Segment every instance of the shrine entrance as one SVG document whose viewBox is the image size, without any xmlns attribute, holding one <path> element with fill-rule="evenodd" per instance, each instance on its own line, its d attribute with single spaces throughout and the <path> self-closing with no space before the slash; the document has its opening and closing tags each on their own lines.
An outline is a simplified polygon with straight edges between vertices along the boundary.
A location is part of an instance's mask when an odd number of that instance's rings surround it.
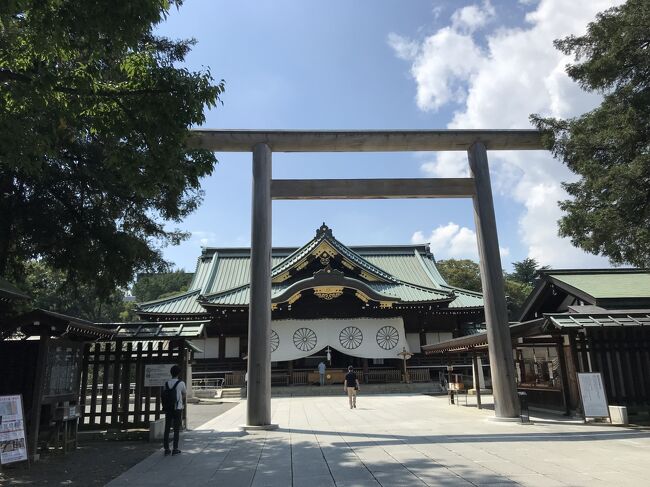
<svg viewBox="0 0 650 487">
<path fill-rule="evenodd" d="M 472 198 L 473 202 L 486 321 L 491 374 L 496 418 L 505 420 L 518 417 L 519 412 L 512 351 L 487 154 L 487 150 L 543 150 L 540 131 L 532 130 L 433 130 L 353 131 L 272 131 L 194 130 L 188 142 L 189 147 L 206 149 L 218 152 L 253 152 L 251 266 L 248 347 L 248 394 L 246 427 L 271 429 L 278 426 L 271 424 L 271 231 L 272 200 L 423 198 Z M 409 152 L 413 151 L 467 151 L 470 173 L 469 178 L 281 180 L 272 180 L 272 152 Z"/>
</svg>

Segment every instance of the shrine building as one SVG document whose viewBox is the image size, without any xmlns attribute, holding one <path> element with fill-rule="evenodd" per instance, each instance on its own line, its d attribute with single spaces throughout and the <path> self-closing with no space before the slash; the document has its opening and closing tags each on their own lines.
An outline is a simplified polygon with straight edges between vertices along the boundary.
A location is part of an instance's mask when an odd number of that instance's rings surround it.
<svg viewBox="0 0 650 487">
<path fill-rule="evenodd" d="M 272 253 L 272 295 L 271 352 L 273 384 L 309 384 L 318 363 L 323 360 L 332 372 L 352 365 L 364 372 L 364 380 L 378 382 L 399 382 L 402 378 L 400 352 L 410 352 L 409 372 L 414 380 L 437 380 L 443 366 L 439 358 L 423 356 L 420 348 L 466 334 L 484 320 L 482 294 L 448 285 L 438 271 L 434 257 L 427 245 L 365 246 L 349 247 L 335 238 L 330 228 L 323 224 L 316 232 L 315 237 L 300 248 L 273 248 Z M 197 350 L 194 355 L 194 371 L 226 375 L 226 384 L 234 385 L 242 384 L 246 367 L 250 278 L 250 248 L 203 248 L 188 291 L 169 297 L 139 304 L 136 311 L 143 322 L 204 323 L 203 337 L 191 341 Z"/>
</svg>

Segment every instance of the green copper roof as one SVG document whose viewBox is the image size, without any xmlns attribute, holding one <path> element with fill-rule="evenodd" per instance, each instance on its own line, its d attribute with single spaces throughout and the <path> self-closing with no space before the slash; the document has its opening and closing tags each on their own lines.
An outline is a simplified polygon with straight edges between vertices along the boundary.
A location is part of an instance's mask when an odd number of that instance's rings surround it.
<svg viewBox="0 0 650 487">
<path fill-rule="evenodd" d="M 397 298 L 403 302 L 429 302 L 449 300 L 451 294 L 430 289 L 417 287 L 406 283 L 372 283 L 366 283 L 369 287 L 378 293 L 390 298 Z M 248 305 L 250 297 L 250 287 L 248 284 L 222 293 L 205 296 L 203 302 L 213 305 L 234 306 L 244 306 Z M 291 285 L 287 283 L 273 284 L 271 296 L 273 299 L 282 294 Z"/>
<path fill-rule="evenodd" d="M 614 270 L 610 271 L 595 272 L 576 271 L 572 274 L 556 273 L 551 271 L 545 274 L 551 277 L 583 292 L 597 299 L 640 298 L 650 298 L 650 271 L 636 270 L 638 271 L 621 271 Z"/>
<path fill-rule="evenodd" d="M 585 314 L 545 314 L 544 317 L 548 319 L 556 328 L 577 328 L 626 327 L 650 326 L 650 309 L 645 312 L 616 312 Z"/>
<path fill-rule="evenodd" d="M 206 310 L 198 303 L 197 299 L 199 295 L 199 290 L 192 291 L 183 293 L 175 296 L 153 301 L 138 304 L 138 310 L 146 312 L 148 314 L 166 314 L 175 315 L 198 314 L 206 314 Z"/>
<path fill-rule="evenodd" d="M 451 301 L 448 306 L 455 309 L 483 307 L 482 294 L 452 287 L 447 284 L 437 270 L 433 256 L 425 245 L 383 246 L 362 246 L 348 247 L 334 238 L 327 227 L 321 227 L 315 238 L 300 248 L 274 248 L 272 252 L 272 275 L 276 276 L 290 268 L 310 254 L 325 239 L 333 248 L 360 268 L 378 277 L 381 281 L 364 283 L 379 294 L 408 303 Z M 229 306 L 245 306 L 249 303 L 250 249 L 246 248 L 204 248 L 197 262 L 197 267 L 189 291 L 172 297 L 140 304 L 137 311 L 141 314 L 205 314 L 206 310 L 199 304 L 199 299 L 207 304 Z M 272 285 L 272 297 L 276 297 L 291 285 L 292 280 Z"/>
<path fill-rule="evenodd" d="M 6 280 L 0 277 L 0 298 L 9 300 L 20 299 L 27 299 L 30 297 L 25 294 L 19 289 L 15 286 Z"/>
</svg>

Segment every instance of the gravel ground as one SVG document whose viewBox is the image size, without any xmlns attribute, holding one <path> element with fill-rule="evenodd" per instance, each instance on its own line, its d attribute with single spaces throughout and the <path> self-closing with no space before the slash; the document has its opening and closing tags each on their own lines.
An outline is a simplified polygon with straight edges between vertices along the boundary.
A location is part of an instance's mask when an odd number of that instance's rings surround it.
<svg viewBox="0 0 650 487">
<path fill-rule="evenodd" d="M 0 486 L 68 486 L 72 487 L 103 486 L 111 480 L 141 461 L 152 453 L 161 448 L 161 444 L 144 441 L 101 439 L 80 435 L 78 450 L 65 456 L 58 452 L 41 455 L 40 461 L 27 468 L 25 463 L 3 466 L 0 472 Z M 236 406 L 237 402 L 231 403 L 209 403 L 189 404 L 188 419 L 189 429 L 196 429 L 209 420 Z"/>
</svg>

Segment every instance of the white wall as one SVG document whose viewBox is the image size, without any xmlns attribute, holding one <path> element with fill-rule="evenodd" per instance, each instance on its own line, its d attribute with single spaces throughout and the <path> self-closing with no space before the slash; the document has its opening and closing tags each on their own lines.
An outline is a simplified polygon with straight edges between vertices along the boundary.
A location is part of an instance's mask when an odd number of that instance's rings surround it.
<svg viewBox="0 0 650 487">
<path fill-rule="evenodd" d="M 226 337 L 225 346 L 225 358 L 239 358 L 240 354 L 240 337 Z"/>
<path fill-rule="evenodd" d="M 449 340 L 453 338 L 453 334 L 450 332 L 427 332 L 426 335 L 426 345 L 435 344 Z"/>
<path fill-rule="evenodd" d="M 210 338 L 196 339 L 191 341 L 192 344 L 196 346 L 204 352 L 202 353 L 194 353 L 195 358 L 199 359 L 214 358 L 219 358 L 219 337 L 216 338 Z"/>
<path fill-rule="evenodd" d="M 419 333 L 406 333 L 406 340 L 412 353 L 419 353 L 421 352 L 420 345 L 420 337 Z"/>
</svg>

